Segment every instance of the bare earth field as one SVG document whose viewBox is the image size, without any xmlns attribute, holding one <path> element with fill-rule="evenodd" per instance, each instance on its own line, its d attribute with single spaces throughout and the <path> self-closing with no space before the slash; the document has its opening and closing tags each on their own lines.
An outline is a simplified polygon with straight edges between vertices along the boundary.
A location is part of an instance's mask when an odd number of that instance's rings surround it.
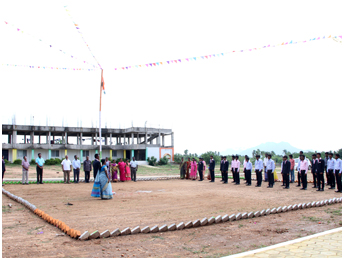
<svg viewBox="0 0 344 260">
<path fill-rule="evenodd" d="M 273 189 L 266 189 L 266 182 L 259 188 L 253 186 L 247 187 L 243 184 L 239 186 L 221 184 L 217 178 L 215 183 L 181 180 L 142 182 L 113 183 L 112 187 L 116 194 L 112 200 L 103 200 L 91 197 L 92 183 L 69 184 L 19 185 L 6 185 L 4 188 L 16 195 L 26 199 L 51 216 L 64 221 L 69 227 L 82 231 L 108 230 L 149 226 L 184 222 L 213 216 L 253 211 L 304 202 L 341 197 L 341 195 L 327 189 L 323 192 L 317 192 L 309 186 L 308 191 L 301 191 L 294 183 L 289 190 L 284 190 L 278 182 Z M 327 206 L 271 215 L 254 219 L 248 219 L 202 227 L 164 233 L 144 234 L 86 241 L 78 241 L 65 236 L 55 236 L 62 232 L 41 219 L 22 206 L 3 195 L 2 200 L 3 211 L 2 216 L 2 249 L 3 257 L 122 257 L 183 257 L 220 257 L 274 244 L 341 226 L 342 207 L 339 203 Z M 12 208 L 7 207 L 8 203 L 12 203 Z M 73 206 L 66 206 L 68 201 Z"/>
</svg>

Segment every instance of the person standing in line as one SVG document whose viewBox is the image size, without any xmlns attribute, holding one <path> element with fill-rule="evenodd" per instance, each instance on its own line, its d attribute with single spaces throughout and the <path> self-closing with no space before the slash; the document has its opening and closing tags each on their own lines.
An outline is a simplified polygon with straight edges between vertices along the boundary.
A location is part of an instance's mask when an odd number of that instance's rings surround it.
<svg viewBox="0 0 344 260">
<path fill-rule="evenodd" d="M 285 187 L 286 185 L 286 181 L 284 177 L 286 176 L 283 174 L 283 166 L 284 160 L 283 162 L 283 158 L 282 156 L 281 170 L 282 184 L 283 185 L 280 185 Z"/>
<path fill-rule="evenodd" d="M 286 155 L 284 155 L 283 158 L 282 167 L 281 165 L 282 169 L 282 173 L 284 181 L 285 181 L 285 185 L 284 189 L 289 189 L 289 179 L 290 167 L 291 167 Z"/>
<path fill-rule="evenodd" d="M 214 160 L 212 155 L 211 154 L 209 164 L 209 168 L 211 179 L 210 183 L 211 182 L 214 182 L 215 180 L 215 172 L 214 174 L 215 166 L 215 160 Z"/>
<path fill-rule="evenodd" d="M 223 165 L 224 167 L 224 158 L 225 157 L 221 156 L 220 168 L 221 176 L 222 177 L 221 182 L 224 182 Z"/>
<path fill-rule="evenodd" d="M 334 192 L 337 192 L 342 193 L 342 161 L 339 157 L 341 156 L 337 153 L 336 155 L 335 153 L 335 157 L 334 168 L 335 174 L 337 185 L 337 191 Z"/>
<path fill-rule="evenodd" d="M 263 161 L 260 159 L 260 155 L 257 154 L 256 157 L 255 165 L 255 169 L 256 175 L 257 183 L 256 187 L 261 187 L 262 179 L 262 171 L 264 167 L 263 165 Z"/>
<path fill-rule="evenodd" d="M 246 162 L 247 164 L 246 158 L 249 158 L 247 157 L 249 156 L 245 155 L 243 163 L 243 167 L 244 169 L 243 170 L 245 183 L 247 184 L 248 183 L 246 177 Z"/>
<path fill-rule="evenodd" d="M 199 158 L 198 166 L 198 170 L 200 178 L 199 182 L 200 181 L 203 181 L 203 173 L 204 169 L 203 158 Z"/>
<path fill-rule="evenodd" d="M 268 153 L 265 153 L 264 164 L 264 174 L 265 180 L 263 181 L 268 182 L 268 175 L 266 167 L 267 165 L 268 157 Z"/>
<path fill-rule="evenodd" d="M 317 170 L 317 165 L 315 165 L 319 162 L 316 159 L 316 154 L 313 154 L 312 157 L 311 166 L 311 170 L 313 177 L 313 182 L 314 184 L 312 188 L 317 188 L 317 175 L 316 168 Z"/>
<path fill-rule="evenodd" d="M 245 174 L 246 178 L 247 186 L 251 186 L 251 180 L 252 168 L 252 164 L 249 160 L 249 158 L 247 155 L 245 159 L 246 161 Z"/>
<path fill-rule="evenodd" d="M 72 160 L 73 169 L 74 183 L 79 183 L 79 177 L 81 164 L 79 158 L 78 160 L 77 155 L 75 155 L 74 158 L 73 162 Z"/>
<path fill-rule="evenodd" d="M 237 154 L 235 157 L 234 167 L 235 177 L 235 181 L 236 181 L 235 185 L 240 185 L 240 164 L 239 157 Z"/>
<path fill-rule="evenodd" d="M 101 168 L 101 165 L 99 159 L 99 154 L 95 154 L 95 159 L 93 163 L 93 167 L 94 179 L 95 181 L 98 172 Z"/>
<path fill-rule="evenodd" d="M 294 183 L 295 176 L 294 174 L 295 164 L 295 160 L 293 159 L 293 155 L 291 154 L 289 155 L 290 167 L 290 183 Z"/>
<path fill-rule="evenodd" d="M 188 158 L 188 159 L 186 163 L 186 170 L 185 179 L 190 179 L 190 175 L 191 161 L 189 157 Z"/>
<path fill-rule="evenodd" d="M 3 182 L 4 174 L 6 171 L 6 169 L 4 157 L 2 154 L 2 182 Z M 3 183 L 2 184 L 2 186 L 5 186 Z"/>
<path fill-rule="evenodd" d="M 133 157 L 131 163 L 130 161 L 131 173 L 131 178 L 135 183 L 136 181 L 136 175 L 138 168 L 138 164 L 136 160 L 135 161 L 135 157 Z"/>
<path fill-rule="evenodd" d="M 229 163 L 226 158 L 226 156 L 222 157 L 224 158 L 223 170 L 224 176 L 224 180 L 223 184 L 228 184 L 228 175 Z"/>
<path fill-rule="evenodd" d="M 308 163 L 306 159 L 305 161 L 305 156 L 302 154 L 300 157 L 299 167 L 301 174 L 302 187 L 301 190 L 307 190 L 307 177 L 308 167 Z"/>
<path fill-rule="evenodd" d="M 42 157 L 40 152 L 39 154 L 38 152 L 38 157 L 36 158 L 36 162 L 37 168 L 36 166 L 37 178 L 37 184 L 43 184 L 43 168 L 45 161 Z"/>
<path fill-rule="evenodd" d="M 334 164 L 333 153 L 331 153 L 333 152 L 329 153 L 329 159 L 327 161 L 327 171 L 329 178 L 330 181 L 329 182 L 331 186 L 329 189 L 335 189 L 335 181 L 334 168 Z"/>
<path fill-rule="evenodd" d="M 236 156 L 232 155 L 231 168 L 232 176 L 233 180 L 232 183 L 235 183 L 234 172 L 233 161 L 234 163 L 235 157 Z"/>
<path fill-rule="evenodd" d="M 330 178 L 328 173 L 327 172 L 327 164 L 329 157 L 329 153 L 327 152 L 325 152 L 325 156 L 324 160 L 325 164 L 326 180 L 326 185 L 331 185 L 330 182 Z"/>
<path fill-rule="evenodd" d="M 108 157 L 106 157 L 105 160 L 105 164 L 109 172 L 109 166 L 110 162 Z"/>
<path fill-rule="evenodd" d="M 68 158 L 68 155 L 66 155 L 64 160 L 61 162 L 62 168 L 62 170 L 64 174 L 64 181 L 65 185 L 66 183 L 70 184 L 70 172 L 72 167 L 72 163 L 71 162 Z"/>
<path fill-rule="evenodd" d="M 186 162 L 184 162 L 184 158 L 182 156 L 181 161 L 181 162 L 179 166 L 180 174 L 180 178 L 183 179 L 185 178 L 186 164 Z"/>
<path fill-rule="evenodd" d="M 112 181 L 113 182 L 118 182 L 118 163 L 117 165 L 116 160 L 112 160 L 114 161 L 110 164 L 110 171 L 112 175 L 111 174 L 112 178 L 111 177 Z"/>
<path fill-rule="evenodd" d="M 275 164 L 274 162 L 271 158 L 271 154 L 268 154 L 268 160 L 266 165 L 266 169 L 267 171 L 269 184 L 267 188 L 273 188 L 274 182 L 274 177 L 273 173 L 275 169 Z"/>
<path fill-rule="evenodd" d="M 85 182 L 88 183 L 89 183 L 90 177 L 90 173 L 92 170 L 92 163 L 89 159 L 89 156 L 86 156 L 86 160 L 83 163 L 83 167 L 85 174 Z"/>
<path fill-rule="evenodd" d="M 128 159 L 126 159 L 125 166 L 125 181 L 130 181 L 131 179 L 131 175 L 130 164 Z"/>
<path fill-rule="evenodd" d="M 118 164 L 118 166 L 120 174 L 120 180 L 121 182 L 125 182 L 126 181 L 125 170 L 126 166 L 125 161 L 124 163 L 121 157 L 120 160 Z"/>
<path fill-rule="evenodd" d="M 27 157 L 25 156 L 23 157 L 22 166 L 22 185 L 26 185 L 30 184 L 28 183 L 29 169 L 30 164 L 27 160 Z"/>
<path fill-rule="evenodd" d="M 298 187 L 301 186 L 302 179 L 301 176 L 301 172 L 300 167 L 301 157 L 304 156 L 303 151 L 300 151 L 299 154 L 299 162 L 297 166 L 298 174 L 298 185 L 297 185 Z M 305 161 L 307 164 L 307 171 L 308 169 L 308 163 L 306 159 Z"/>
<path fill-rule="evenodd" d="M 321 158 L 321 154 L 319 153 L 317 153 L 317 165 L 316 163 L 317 169 L 316 168 L 317 175 L 317 179 L 318 183 L 317 184 L 318 188 L 317 191 L 324 191 L 324 177 L 325 165 L 325 161 Z M 322 184 L 322 188 L 320 188 L 320 183 Z"/>
<path fill-rule="evenodd" d="M 191 167 L 190 176 L 190 180 L 191 178 L 194 182 L 196 180 L 197 176 L 197 163 L 195 159 L 196 158 L 192 158 Z"/>
</svg>

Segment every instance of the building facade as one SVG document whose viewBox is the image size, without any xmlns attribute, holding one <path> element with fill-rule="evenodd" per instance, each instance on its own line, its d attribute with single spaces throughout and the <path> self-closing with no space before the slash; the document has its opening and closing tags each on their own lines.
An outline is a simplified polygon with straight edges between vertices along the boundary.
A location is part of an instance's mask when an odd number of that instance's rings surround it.
<svg viewBox="0 0 344 260">
<path fill-rule="evenodd" d="M 23 125 L 10 125 L 2 124 L 2 135 L 7 135 L 7 143 L 2 143 L 2 153 L 6 159 L 12 162 L 17 159 L 22 159 L 25 155 L 29 160 L 37 158 L 39 152 L 44 159 L 59 158 L 64 158 L 67 154 L 71 160 L 76 154 L 82 162 L 88 156 L 92 161 L 95 154 L 99 153 L 100 141 L 102 141 L 102 158 L 109 157 L 111 160 L 119 158 L 130 158 L 135 157 L 139 164 L 147 164 L 147 157 L 154 157 L 159 159 L 164 156 L 168 157 L 170 161 L 174 161 L 174 134 L 171 129 L 163 129 L 140 127 L 133 127 L 125 129 L 118 129 L 102 128 L 102 140 L 99 139 L 99 128 L 71 127 L 45 126 Z M 165 137 L 170 137 L 170 146 L 165 146 Z"/>
</svg>

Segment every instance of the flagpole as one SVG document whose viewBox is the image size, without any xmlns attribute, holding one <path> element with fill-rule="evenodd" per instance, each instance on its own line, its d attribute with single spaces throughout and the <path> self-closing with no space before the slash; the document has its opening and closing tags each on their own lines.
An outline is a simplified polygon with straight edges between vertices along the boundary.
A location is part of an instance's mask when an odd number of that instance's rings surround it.
<svg viewBox="0 0 344 260">
<path fill-rule="evenodd" d="M 102 138 L 101 133 L 101 103 L 102 97 L 103 81 L 103 69 L 101 69 L 101 76 L 100 93 L 100 99 L 99 116 L 99 130 L 100 146 L 100 151 L 99 158 L 102 159 L 102 141 L 101 136 Z"/>
</svg>

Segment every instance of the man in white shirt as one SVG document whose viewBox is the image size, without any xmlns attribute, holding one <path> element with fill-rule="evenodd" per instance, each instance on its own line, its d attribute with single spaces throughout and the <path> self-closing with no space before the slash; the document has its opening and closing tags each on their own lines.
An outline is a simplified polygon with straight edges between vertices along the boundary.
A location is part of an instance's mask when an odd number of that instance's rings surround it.
<svg viewBox="0 0 344 260">
<path fill-rule="evenodd" d="M 328 172 L 330 182 L 328 183 L 332 186 L 328 189 L 335 189 L 335 181 L 334 168 L 334 164 L 335 162 L 333 158 L 333 153 L 329 153 L 329 158 L 327 162 L 327 174 Z"/>
<path fill-rule="evenodd" d="M 134 156 L 130 162 L 131 172 L 131 180 L 135 182 L 136 182 L 136 175 L 138 168 L 138 164 L 136 160 L 135 161 L 135 157 Z"/>
<path fill-rule="evenodd" d="M 81 165 L 80 160 L 79 161 L 76 154 L 74 157 L 74 159 L 72 163 L 73 167 L 74 179 L 74 183 L 79 183 L 79 179 L 80 169 Z"/>
<path fill-rule="evenodd" d="M 268 154 L 266 153 L 265 152 L 264 165 L 264 175 L 265 179 L 264 180 L 266 183 L 268 180 L 268 176 L 266 167 L 267 165 L 268 158 Z"/>
<path fill-rule="evenodd" d="M 267 172 L 268 176 L 269 186 L 266 188 L 273 188 L 274 182 L 274 176 L 275 164 L 273 160 L 271 158 L 271 154 L 268 154 L 268 159 L 266 167 Z"/>
<path fill-rule="evenodd" d="M 248 155 L 245 159 L 246 163 L 245 168 L 245 172 L 246 180 L 247 184 L 245 185 L 250 186 L 251 186 L 251 180 L 252 168 L 252 164 L 249 160 L 249 158 Z"/>
<path fill-rule="evenodd" d="M 299 161 L 297 166 L 298 176 L 298 185 L 296 186 L 301 186 L 302 179 L 301 176 L 301 172 L 300 168 L 301 162 L 301 157 L 304 156 L 303 151 L 300 151 L 299 154 Z M 308 164 L 308 162 L 305 157 L 305 160 Z"/>
<path fill-rule="evenodd" d="M 335 153 L 335 158 L 334 167 L 335 173 L 337 184 L 337 191 L 334 192 L 337 192 L 342 193 L 342 161 L 339 157 L 341 156 L 337 153 L 336 155 Z"/>
<path fill-rule="evenodd" d="M 64 160 L 63 160 L 61 164 L 62 166 L 62 170 L 64 174 L 64 183 L 68 183 L 69 185 L 70 181 L 70 175 L 71 167 L 72 163 L 71 162 L 68 158 L 68 155 L 66 155 Z"/>
<path fill-rule="evenodd" d="M 260 155 L 257 154 L 256 157 L 255 165 L 255 169 L 256 175 L 257 183 L 256 187 L 261 187 L 262 179 L 262 171 L 264 167 L 263 165 L 263 161 L 260 159 Z"/>
</svg>

